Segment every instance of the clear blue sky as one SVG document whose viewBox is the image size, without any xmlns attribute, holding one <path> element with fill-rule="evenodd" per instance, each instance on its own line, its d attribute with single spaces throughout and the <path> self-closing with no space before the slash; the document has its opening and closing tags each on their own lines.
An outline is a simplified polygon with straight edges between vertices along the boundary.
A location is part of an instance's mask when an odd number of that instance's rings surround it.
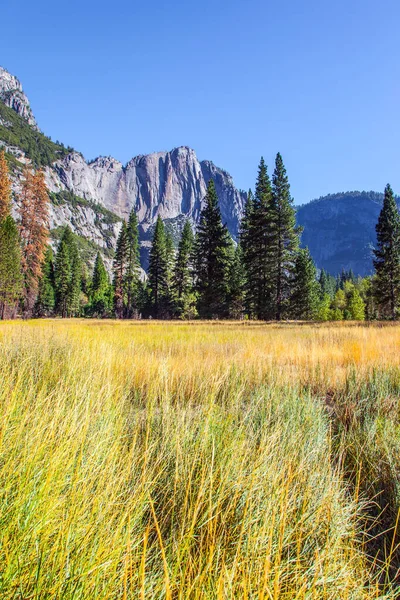
<svg viewBox="0 0 400 600">
<path fill-rule="evenodd" d="M 396 0 L 290 0 L 278 2 L 266 0 L 140 1 L 69 0 L 63 3 L 52 0 L 2 0 L 1 9 L 0 64 L 20 77 L 42 131 L 74 147 L 90 159 L 100 155 L 112 155 L 125 163 L 134 155 L 186 145 L 194 148 L 200 159 L 208 158 L 231 173 L 237 186 L 244 189 L 254 185 L 259 158 L 263 154 L 271 169 L 276 151 L 282 153 L 297 204 L 328 193 L 357 189 L 382 190 L 387 182 L 400 194 L 400 48 L 398 28 L 400 21 L 400 1 Z"/>
</svg>

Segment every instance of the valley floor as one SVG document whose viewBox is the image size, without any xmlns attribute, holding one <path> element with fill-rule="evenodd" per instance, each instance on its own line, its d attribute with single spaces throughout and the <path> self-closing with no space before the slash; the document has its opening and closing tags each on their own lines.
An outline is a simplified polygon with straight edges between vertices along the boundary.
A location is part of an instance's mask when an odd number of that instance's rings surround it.
<svg viewBox="0 0 400 600">
<path fill-rule="evenodd" d="M 42 320 L 0 323 L 0 599 L 229 599 L 346 599 L 395 598 L 400 559 L 398 525 L 400 501 L 400 325 L 359 323 L 317 324 L 270 324 L 246 322 L 143 322 L 68 320 Z"/>
</svg>

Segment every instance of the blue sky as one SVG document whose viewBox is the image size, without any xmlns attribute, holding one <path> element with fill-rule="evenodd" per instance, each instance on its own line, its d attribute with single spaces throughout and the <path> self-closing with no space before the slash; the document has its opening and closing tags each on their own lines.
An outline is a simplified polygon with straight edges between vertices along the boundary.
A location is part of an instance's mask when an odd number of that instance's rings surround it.
<svg viewBox="0 0 400 600">
<path fill-rule="evenodd" d="M 275 152 L 283 154 L 296 204 L 329 193 L 358 189 L 382 191 L 387 181 L 400 194 L 400 55 L 398 35 L 400 4 L 397 0 L 292 0 L 277 2 L 257 0 L 217 0 L 161 2 L 69 0 L 65 4 L 47 0 L 1 0 L 0 64 L 20 77 L 42 131 L 81 151 L 89 160 L 99 155 L 111 155 L 125 163 L 134 155 L 186 145 L 194 148 L 200 159 L 209 159 L 231 173 L 237 186 L 244 189 L 254 185 L 259 159 L 263 154 L 272 171 Z"/>
</svg>

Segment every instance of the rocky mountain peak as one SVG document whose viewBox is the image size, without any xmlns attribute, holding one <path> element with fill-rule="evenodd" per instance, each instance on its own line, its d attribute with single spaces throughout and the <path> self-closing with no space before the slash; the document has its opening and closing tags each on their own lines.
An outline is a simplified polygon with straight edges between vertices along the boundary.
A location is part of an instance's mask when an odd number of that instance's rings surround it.
<svg viewBox="0 0 400 600">
<path fill-rule="evenodd" d="M 7 70 L 0 66 L 0 100 L 7 106 L 14 110 L 19 115 L 29 123 L 34 129 L 38 129 L 36 121 L 31 110 L 28 98 L 23 91 L 22 86 L 18 78 L 8 72 Z"/>
</svg>

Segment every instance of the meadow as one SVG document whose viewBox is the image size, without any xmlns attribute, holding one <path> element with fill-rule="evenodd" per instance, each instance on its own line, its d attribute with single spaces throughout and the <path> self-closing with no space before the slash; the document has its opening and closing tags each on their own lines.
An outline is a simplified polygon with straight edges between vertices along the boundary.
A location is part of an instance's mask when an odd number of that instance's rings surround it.
<svg viewBox="0 0 400 600">
<path fill-rule="evenodd" d="M 400 477 L 400 326 L 391 324 L 275 324 L 252 322 L 174 322 L 44 320 L 0 323 L 0 598 L 24 600 L 63 599 L 246 599 L 269 600 L 398 598 Z"/>
</svg>

